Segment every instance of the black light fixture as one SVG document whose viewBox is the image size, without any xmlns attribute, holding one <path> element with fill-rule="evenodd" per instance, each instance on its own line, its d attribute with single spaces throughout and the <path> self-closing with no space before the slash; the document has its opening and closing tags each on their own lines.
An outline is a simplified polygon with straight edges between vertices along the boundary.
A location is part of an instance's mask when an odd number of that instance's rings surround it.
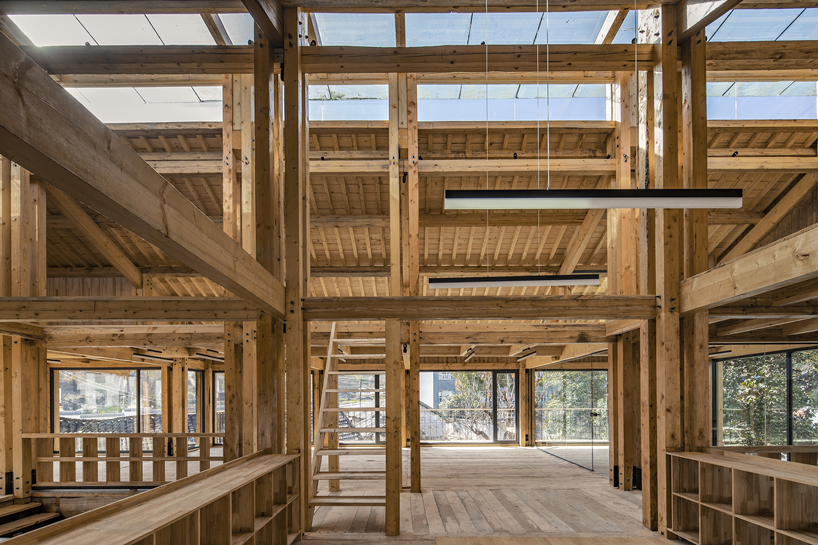
<svg viewBox="0 0 818 545">
<path fill-rule="evenodd" d="M 524 361 L 529 358 L 537 355 L 537 351 L 533 351 L 528 353 L 520 355 L 516 360 L 519 363 Z"/>
<path fill-rule="evenodd" d="M 194 354 L 200 358 L 220 363 L 224 363 L 224 357 L 221 357 L 208 354 L 199 352 L 198 352 Z"/>
<path fill-rule="evenodd" d="M 158 361 L 164 363 L 173 363 L 173 359 L 147 354 L 133 353 L 133 357 L 145 360 L 151 360 Z"/>
<path fill-rule="evenodd" d="M 521 287 L 542 287 L 588 285 L 600 285 L 600 274 L 573 274 L 571 275 L 548 275 L 526 276 L 497 276 L 429 278 L 428 283 L 429 289 L 441 289 Z"/>
<path fill-rule="evenodd" d="M 522 190 L 487 190 L 446 190 L 444 196 L 444 206 L 446 210 L 513 210 L 530 209 L 534 210 L 557 209 L 732 209 L 742 208 L 742 189 L 599 189 L 577 190 L 538 189 Z"/>
</svg>

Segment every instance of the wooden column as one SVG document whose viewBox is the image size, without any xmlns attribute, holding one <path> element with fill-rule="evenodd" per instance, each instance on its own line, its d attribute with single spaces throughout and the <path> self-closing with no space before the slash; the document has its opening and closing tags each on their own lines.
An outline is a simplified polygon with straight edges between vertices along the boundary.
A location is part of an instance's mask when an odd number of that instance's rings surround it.
<svg viewBox="0 0 818 545">
<path fill-rule="evenodd" d="M 636 332 L 629 332 L 618 337 L 617 355 L 618 359 L 616 383 L 618 390 L 617 398 L 619 403 L 618 450 L 619 490 L 629 491 L 633 489 L 633 470 L 640 462 L 640 419 L 639 396 L 639 353 L 638 336 Z"/>
<path fill-rule="evenodd" d="M 420 346 L 419 340 L 420 334 L 418 321 L 410 321 L 410 345 L 409 349 L 410 363 L 408 382 L 409 423 L 410 427 L 410 484 L 412 493 L 421 493 L 421 477 L 420 420 L 419 391 L 420 383 L 419 379 L 420 365 L 420 358 L 419 354 Z"/>
<path fill-rule="evenodd" d="M 288 454 L 301 454 L 301 490 L 309 491 L 310 454 L 309 441 L 305 428 L 310 425 L 305 415 L 309 414 L 308 392 L 309 352 L 309 324 L 303 321 L 301 300 L 308 292 L 306 278 L 309 268 L 305 260 L 308 255 L 308 242 L 305 236 L 308 218 L 305 205 L 308 192 L 309 177 L 305 155 L 306 125 L 305 81 L 301 70 L 300 55 L 302 32 L 306 35 L 307 27 L 305 16 L 296 8 L 287 8 L 284 12 L 284 121 L 284 219 L 286 271 L 285 307 L 286 317 L 285 350 L 287 379 L 286 448 Z M 309 494 L 303 494 L 301 507 L 303 527 L 309 529 L 312 516 L 308 516 Z"/>
<path fill-rule="evenodd" d="M 0 382 L 2 398 L 0 402 L 0 465 L 0 478 L 5 479 L 5 474 L 13 471 L 13 460 L 12 449 L 13 445 L 12 406 L 12 355 L 11 351 L 12 341 L 11 336 L 0 335 Z M 11 234 L 11 161 L 4 157 L 0 156 L 0 297 L 10 297 L 12 293 Z M 0 490 L 3 494 L 7 493 L 4 486 Z"/>
<path fill-rule="evenodd" d="M 173 403 L 172 370 L 172 365 L 162 365 L 161 370 L 161 393 L 162 397 L 161 404 L 162 411 L 161 418 L 161 429 L 163 433 L 170 433 L 172 429 L 173 415 Z M 172 440 L 165 441 L 165 450 L 167 454 L 173 454 L 172 444 Z"/>
<path fill-rule="evenodd" d="M 671 522 L 669 515 L 671 507 L 669 482 L 670 470 L 667 453 L 683 449 L 682 396 L 679 308 L 680 283 L 683 269 L 682 234 L 682 215 L 680 211 L 664 209 L 656 212 L 656 286 L 660 307 L 656 325 L 657 353 L 656 387 L 657 391 L 657 482 L 659 531 L 666 534 Z M 681 189 L 679 166 L 678 64 L 676 16 L 675 7 L 661 7 L 660 35 L 654 69 L 655 125 L 655 175 L 657 189 Z"/>
<path fill-rule="evenodd" d="M 530 446 L 529 431 L 531 428 L 530 419 L 533 412 L 531 401 L 531 390 L 525 360 L 518 365 L 518 390 L 519 408 L 518 412 L 519 422 L 519 446 Z"/>
<path fill-rule="evenodd" d="M 656 414 L 656 320 L 646 320 L 641 323 L 639 332 L 640 362 L 640 417 L 642 497 L 643 525 L 655 531 L 658 527 L 658 500 L 656 486 L 657 451 L 656 446 L 657 427 Z M 654 137 L 655 130 L 654 99 L 654 71 L 651 65 L 647 71 L 640 71 L 638 77 L 638 110 L 636 184 L 639 189 L 653 189 L 656 185 Z M 645 258 L 639 261 L 638 275 L 639 294 L 644 295 L 656 294 L 656 210 L 640 210 L 639 215 L 639 254 Z M 652 43 L 660 32 L 658 11 L 641 11 L 639 15 L 640 43 Z"/>
<path fill-rule="evenodd" d="M 618 400 L 619 392 L 617 385 L 617 379 L 619 375 L 618 368 L 620 361 L 618 354 L 618 342 L 608 342 L 608 415 L 609 465 L 609 482 L 610 486 L 619 486 L 619 427 L 621 424 L 621 419 L 619 415 L 621 408 Z"/>
<path fill-rule="evenodd" d="M 173 418 L 171 424 L 171 433 L 187 433 L 187 373 L 188 371 L 187 360 L 183 358 L 174 359 L 172 375 L 172 398 L 171 396 Z"/>
<path fill-rule="evenodd" d="M 389 248 L 390 260 L 390 295 L 395 296 L 401 295 L 401 255 L 402 251 L 401 242 L 400 195 L 401 194 L 399 164 L 399 101 L 398 74 L 390 73 L 388 77 L 389 101 L 389 118 L 388 122 L 389 138 L 389 216 L 390 228 L 389 232 L 390 238 Z"/>
<path fill-rule="evenodd" d="M 401 351 L 400 332 L 400 320 L 386 320 L 386 371 L 385 378 L 386 400 L 386 500 L 385 527 L 387 536 L 396 536 L 400 534 L 400 496 L 402 488 L 401 401 L 401 395 L 396 395 L 401 391 L 401 385 L 404 368 Z"/>
<path fill-rule="evenodd" d="M 280 279 L 280 204 L 278 196 L 279 185 L 274 166 L 273 95 L 275 80 L 272 69 L 272 49 L 264 33 L 256 26 L 254 79 L 255 97 L 253 206 L 248 208 L 252 211 L 253 222 L 245 227 L 253 232 L 253 248 L 257 259 L 275 278 Z M 278 429 L 279 425 L 283 434 L 283 403 L 279 404 L 279 388 L 283 388 L 283 380 L 279 383 L 279 378 L 283 376 L 283 343 L 280 337 L 282 323 L 268 314 L 260 313 L 256 323 L 256 367 L 255 372 L 257 449 L 273 448 L 275 452 L 283 452 L 283 443 L 280 439 Z"/>
<path fill-rule="evenodd" d="M 242 411 L 243 407 L 241 400 L 243 385 L 242 369 L 243 357 L 243 326 L 241 322 L 225 322 L 224 352 L 225 358 L 225 423 L 224 456 L 226 462 L 243 456 L 244 442 L 243 438 Z"/>
<path fill-rule="evenodd" d="M 683 146 L 684 153 L 683 184 L 686 189 L 704 189 L 708 188 L 707 159 L 707 131 L 705 33 L 703 29 L 682 44 Z M 684 391 L 684 442 L 686 450 L 702 450 L 711 445 L 712 439 L 710 364 L 708 354 L 708 312 L 701 311 L 683 319 Z M 708 221 L 707 210 L 684 210 L 685 246 L 684 273 L 686 278 L 708 270 Z"/>
</svg>

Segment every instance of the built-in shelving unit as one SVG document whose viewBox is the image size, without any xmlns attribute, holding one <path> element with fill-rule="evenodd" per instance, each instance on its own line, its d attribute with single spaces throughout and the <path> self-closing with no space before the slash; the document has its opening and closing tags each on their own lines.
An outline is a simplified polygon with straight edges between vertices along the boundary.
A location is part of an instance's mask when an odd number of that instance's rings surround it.
<svg viewBox="0 0 818 545">
<path fill-rule="evenodd" d="M 300 458 L 296 455 L 279 455 L 260 452 L 195 475 L 82 514 L 11 540 L 13 544 L 73 545 L 88 544 L 88 535 L 93 535 L 96 542 L 111 545 L 288 545 L 301 536 L 300 487 Z"/>
<path fill-rule="evenodd" d="M 668 531 L 683 539 L 699 545 L 818 545 L 818 468 L 765 458 L 746 456 L 745 460 L 739 457 L 697 453 L 670 453 L 671 462 L 672 526 Z"/>
</svg>

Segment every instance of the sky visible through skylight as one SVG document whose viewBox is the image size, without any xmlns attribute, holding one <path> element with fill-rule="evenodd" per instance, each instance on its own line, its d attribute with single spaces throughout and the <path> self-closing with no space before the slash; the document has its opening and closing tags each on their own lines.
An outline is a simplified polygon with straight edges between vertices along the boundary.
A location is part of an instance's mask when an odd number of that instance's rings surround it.
<svg viewBox="0 0 818 545">
<path fill-rule="evenodd" d="M 450 120 L 457 121 L 564 119 L 586 120 L 606 119 L 606 84 L 546 84 L 488 85 L 418 85 L 420 121 Z M 525 13 L 410 13 L 406 15 L 407 46 L 425 46 L 499 44 L 590 44 L 597 40 L 608 11 L 591 12 Z M 214 40 L 199 14 L 142 15 L 138 14 L 93 15 L 9 15 L 36 46 L 177 45 L 215 45 Z M 193 87 L 72 88 L 69 92 L 104 122 L 217 121 L 221 119 L 221 88 L 217 86 Z M 816 82 L 786 82 L 708 83 L 708 114 L 711 119 L 818 119 Z M 818 8 L 732 10 L 707 27 L 709 41 L 818 40 Z M 309 111 L 312 120 L 382 120 L 388 117 L 388 93 L 386 85 L 311 85 Z M 336 13 L 315 13 L 315 20 L 321 45 L 372 46 L 396 46 L 395 20 L 392 14 Z M 253 21 L 249 14 L 219 14 L 233 44 L 248 44 L 253 40 Z M 630 43 L 634 40 L 636 13 L 630 12 L 616 35 L 614 43 Z"/>
</svg>

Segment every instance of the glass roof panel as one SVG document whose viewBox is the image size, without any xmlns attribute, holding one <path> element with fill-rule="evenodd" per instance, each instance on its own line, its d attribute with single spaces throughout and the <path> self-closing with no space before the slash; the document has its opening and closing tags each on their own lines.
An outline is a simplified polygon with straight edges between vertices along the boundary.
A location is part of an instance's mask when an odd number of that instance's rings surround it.
<svg viewBox="0 0 818 545">
<path fill-rule="evenodd" d="M 332 13 L 316 13 L 315 18 L 322 45 L 371 46 L 394 47 L 396 43 L 395 18 L 392 14 L 333 13 Z"/>
<path fill-rule="evenodd" d="M 194 86 L 193 89 L 200 101 L 217 101 L 221 102 L 222 98 L 222 86 Z"/>
<path fill-rule="evenodd" d="M 728 95 L 731 96 L 734 94 L 740 97 L 774 97 L 778 96 L 792 84 L 791 80 L 781 82 L 740 82 L 736 83 L 735 90 L 731 89 Z"/>
<path fill-rule="evenodd" d="M 468 43 L 469 34 L 471 27 L 472 13 L 407 13 L 405 17 L 407 46 L 411 47 L 445 45 L 464 45 Z"/>
<path fill-rule="evenodd" d="M 508 85 L 489 85 L 488 90 L 489 99 L 505 99 L 516 98 L 519 85 L 513 84 Z M 486 99 L 486 85 L 462 85 L 461 94 L 459 98 L 464 99 Z"/>
<path fill-rule="evenodd" d="M 706 85 L 706 95 L 709 97 L 719 97 L 724 96 L 728 91 L 732 92 L 732 89 L 736 83 L 732 82 L 708 82 Z"/>
<path fill-rule="evenodd" d="M 31 40 L 36 46 L 57 46 L 84 45 L 88 43 L 95 46 L 95 41 L 78 20 L 72 15 L 9 15 L 12 20 Z"/>
<path fill-rule="evenodd" d="M 254 21 L 251 15 L 247 13 L 229 13 L 225 14 L 220 14 L 220 18 L 231 40 L 234 45 L 245 45 L 254 39 Z"/>
<path fill-rule="evenodd" d="M 215 41 L 200 15 L 196 14 L 162 14 L 158 15 L 146 15 L 149 21 L 165 45 L 215 45 Z"/>
<path fill-rule="evenodd" d="M 461 89 L 461 85 L 418 85 L 418 100 L 443 99 L 456 99 L 460 98 Z"/>
<path fill-rule="evenodd" d="M 818 8 L 808 8 L 803 11 L 791 25 L 782 34 L 778 39 L 781 40 L 818 40 Z"/>
<path fill-rule="evenodd" d="M 543 15 L 539 13 L 491 13 L 487 15 L 483 13 L 473 13 L 471 30 L 468 45 L 479 45 L 484 42 L 491 44 L 533 44 Z"/>
<path fill-rule="evenodd" d="M 607 16 L 607 12 L 557 12 L 548 14 L 547 26 L 544 17 L 536 40 L 541 44 L 545 44 L 547 38 L 549 43 L 556 44 L 593 44 Z"/>
<path fill-rule="evenodd" d="M 781 94 L 781 96 L 818 96 L 818 83 L 805 81 L 803 82 L 794 82 L 786 89 Z"/>
<path fill-rule="evenodd" d="M 739 9 L 729 12 L 723 22 L 711 35 L 708 31 L 708 39 L 712 41 L 726 42 L 737 41 L 775 41 L 791 25 L 803 10 L 799 9 Z M 715 26 L 717 22 L 710 26 Z"/>
<path fill-rule="evenodd" d="M 329 100 L 358 100 L 362 99 L 377 100 L 388 100 L 388 85 L 329 85 Z"/>
<path fill-rule="evenodd" d="M 632 9 L 627 15 L 614 38 L 612 43 L 617 44 L 632 44 L 635 37 L 636 13 Z"/>
<path fill-rule="evenodd" d="M 97 14 L 93 15 L 78 15 L 77 18 L 88 31 L 99 45 L 162 45 L 162 41 L 146 16 L 139 14 L 134 15 L 128 14 L 104 15 Z"/>
<path fill-rule="evenodd" d="M 331 100 L 330 95 L 329 86 L 325 85 L 317 85 L 311 84 L 309 87 L 309 100 Z"/>
<path fill-rule="evenodd" d="M 135 88 L 77 88 L 68 90 L 99 119 L 105 123 L 162 122 L 186 122 L 199 121 L 216 122 L 222 119 L 221 101 L 213 101 L 201 102 L 191 88 L 177 88 L 172 92 L 178 92 L 185 89 L 189 91 L 188 95 L 192 102 L 174 102 L 167 99 L 162 100 L 162 96 L 171 96 L 169 88 L 149 88 L 155 96 L 151 97 L 162 102 L 146 102 Z"/>
<path fill-rule="evenodd" d="M 146 103 L 192 103 L 199 102 L 200 98 L 195 92 L 192 87 L 136 87 L 135 90 Z"/>
<path fill-rule="evenodd" d="M 573 97 L 577 87 L 577 84 L 552 84 L 549 86 L 545 84 L 536 85 L 524 84 L 520 86 L 517 98 L 537 98 L 538 90 L 541 104 L 541 111 L 545 112 L 545 99 L 549 96 L 552 98 L 568 98 Z"/>
</svg>

